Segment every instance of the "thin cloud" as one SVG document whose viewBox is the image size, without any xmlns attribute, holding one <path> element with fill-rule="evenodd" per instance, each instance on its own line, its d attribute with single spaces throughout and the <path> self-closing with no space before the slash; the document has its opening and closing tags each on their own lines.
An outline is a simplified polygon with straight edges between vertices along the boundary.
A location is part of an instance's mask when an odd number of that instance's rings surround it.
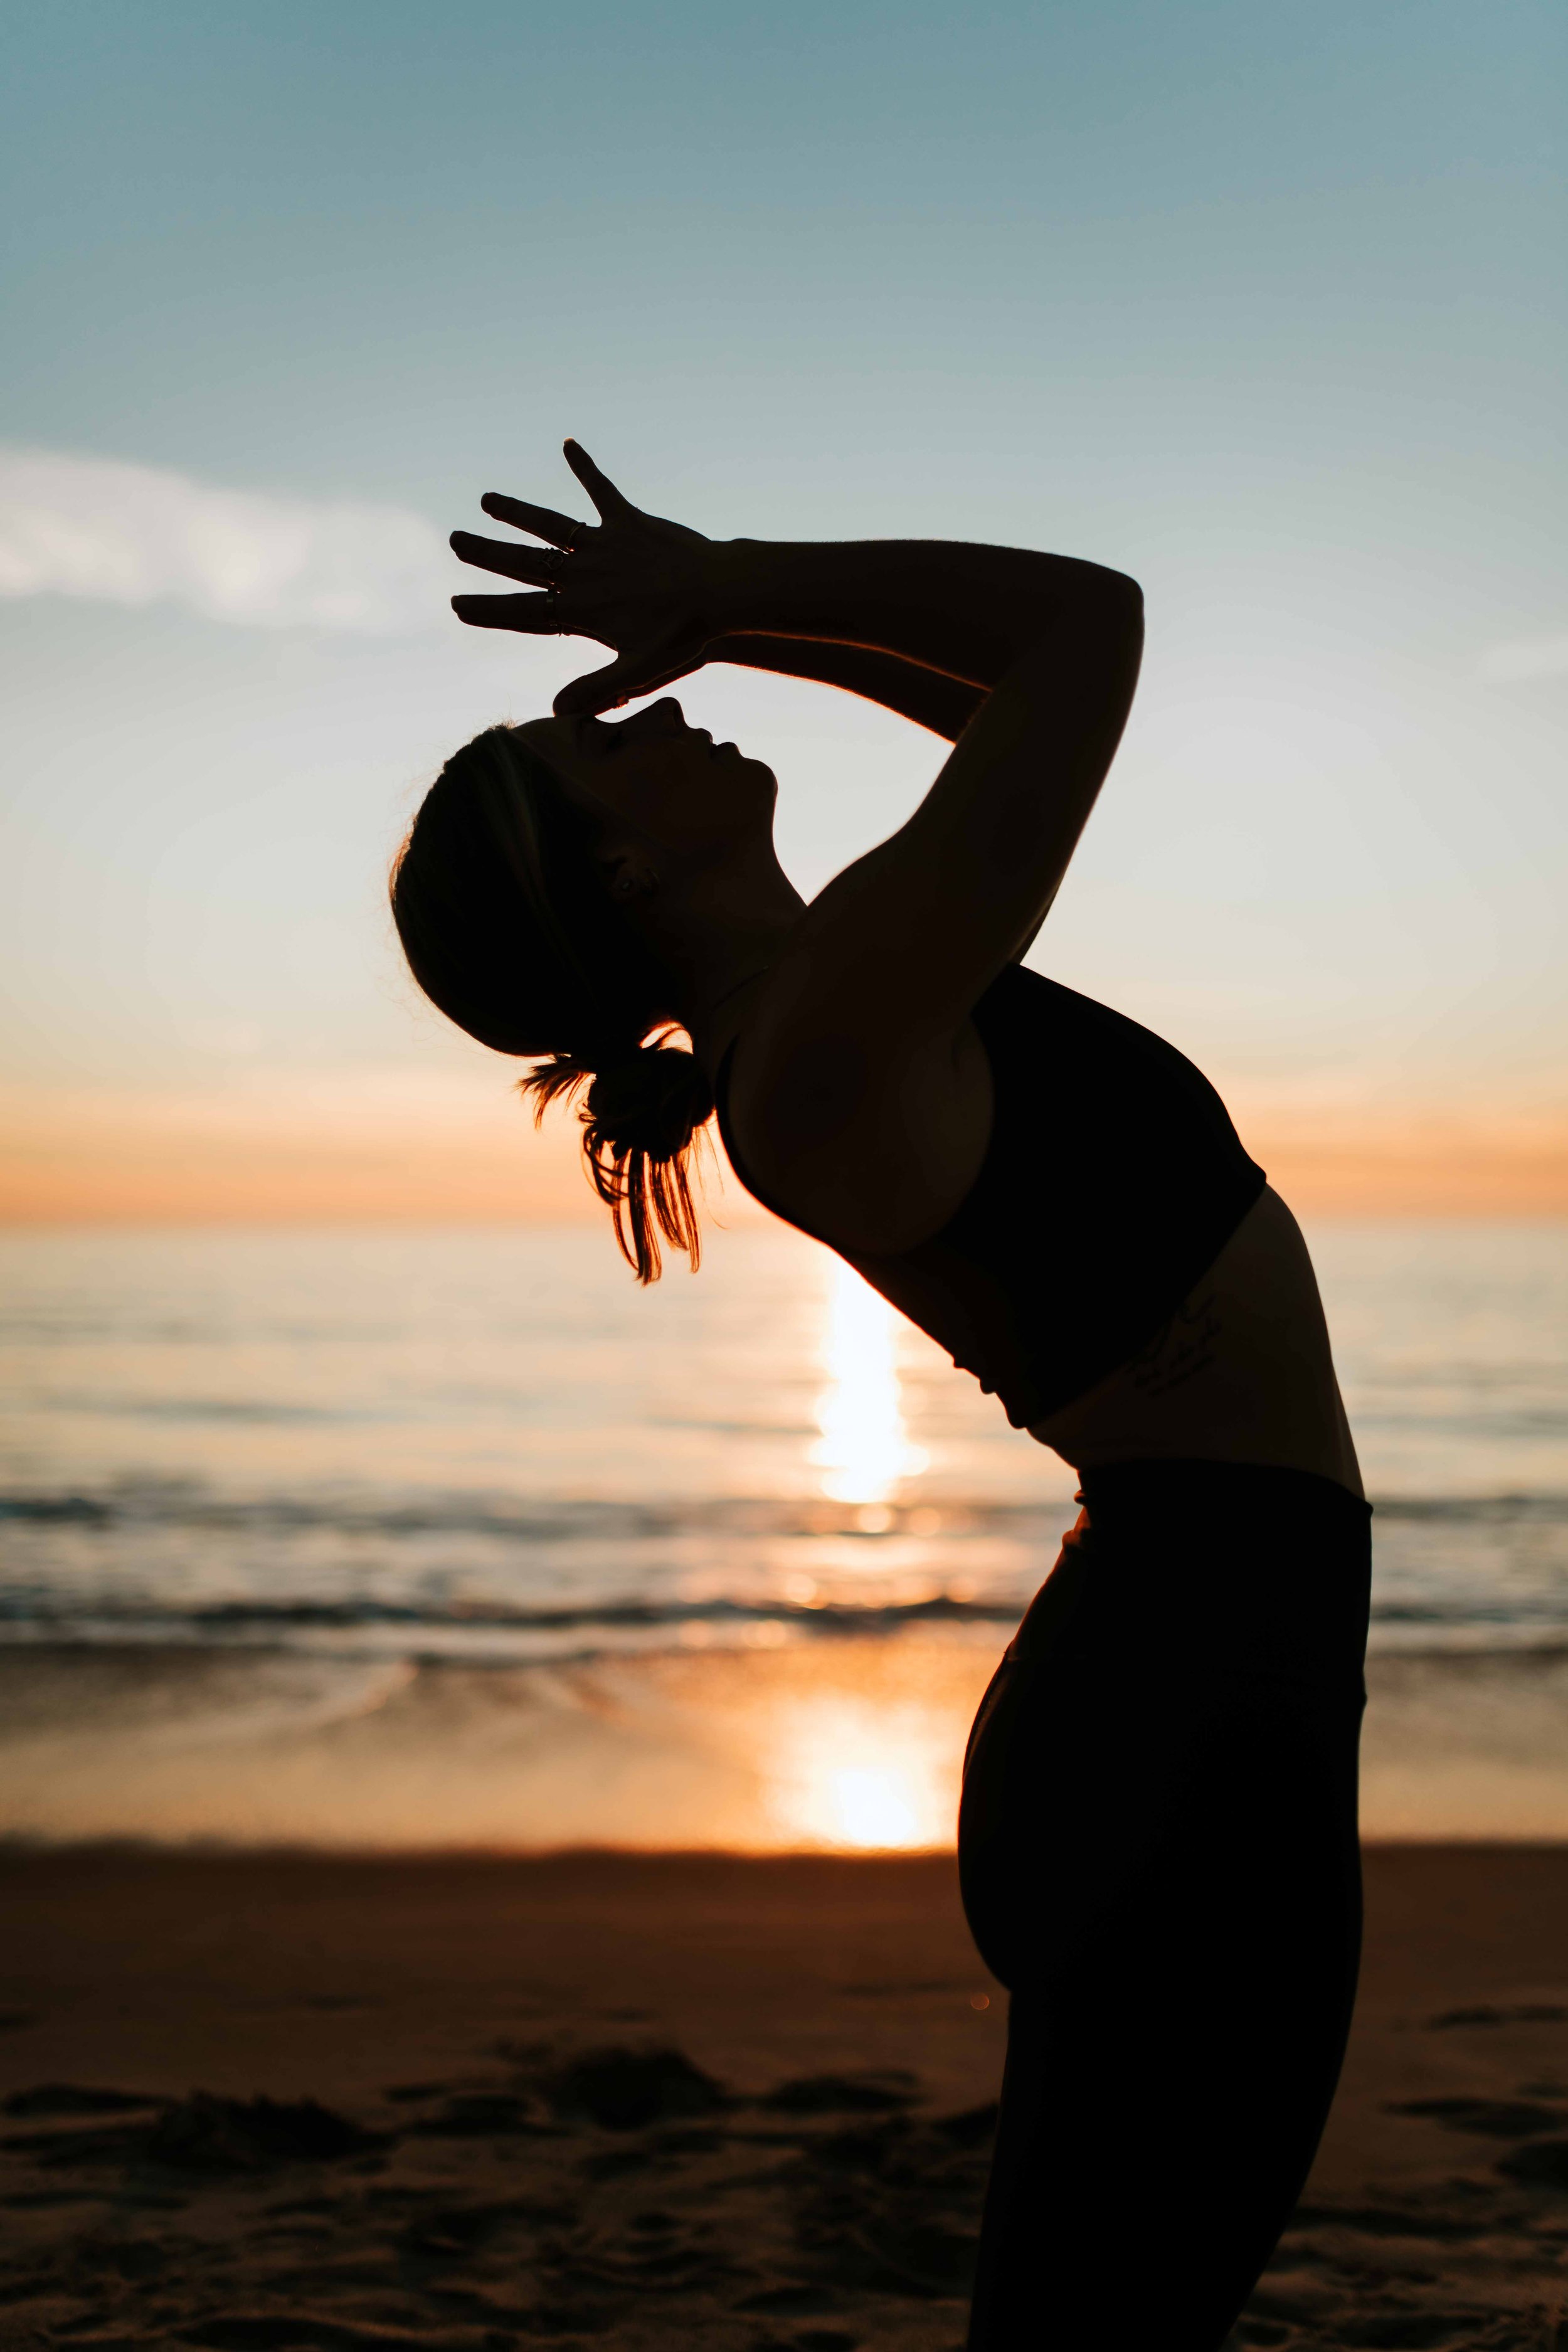
<svg viewBox="0 0 1568 2352">
<path fill-rule="evenodd" d="M 67 453 L 0 446 L 0 595 L 18 598 L 54 594 L 139 607 L 169 600 L 218 623 L 266 628 L 304 627 L 365 635 L 403 634 L 441 625 L 447 616 L 452 563 L 442 535 L 421 516 L 393 507 L 274 497 L 210 486 L 178 472 Z"/>
<path fill-rule="evenodd" d="M 1478 671 L 1483 682 L 1500 684 L 1568 676 L 1568 634 L 1553 637 L 1501 643 L 1488 649 L 1481 657 Z"/>
</svg>

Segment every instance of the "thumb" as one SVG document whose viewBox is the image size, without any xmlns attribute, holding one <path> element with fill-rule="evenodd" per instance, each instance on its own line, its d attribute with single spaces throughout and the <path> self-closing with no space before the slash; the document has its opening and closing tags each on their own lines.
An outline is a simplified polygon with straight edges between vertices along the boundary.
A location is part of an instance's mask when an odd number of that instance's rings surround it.
<svg viewBox="0 0 1568 2352">
<path fill-rule="evenodd" d="M 560 716 L 595 715 L 665 686 L 701 667 L 705 658 L 705 643 L 681 629 L 674 629 L 637 648 L 629 650 L 606 666 L 571 681 L 554 698 L 553 710 Z"/>
</svg>

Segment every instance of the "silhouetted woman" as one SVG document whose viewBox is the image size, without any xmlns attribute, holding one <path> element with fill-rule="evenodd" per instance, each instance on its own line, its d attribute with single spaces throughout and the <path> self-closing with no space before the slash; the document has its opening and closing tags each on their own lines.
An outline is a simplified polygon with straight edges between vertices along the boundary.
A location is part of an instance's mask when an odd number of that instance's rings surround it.
<svg viewBox="0 0 1568 2352">
<path fill-rule="evenodd" d="M 640 513 L 569 443 L 598 525 L 494 495 L 484 510 L 544 546 L 454 535 L 462 559 L 543 593 L 456 598 L 469 624 L 597 638 L 617 657 L 562 692 L 552 717 L 486 731 L 450 760 L 420 810 L 394 876 L 395 915 L 412 969 L 429 997 L 477 1039 L 542 1064 L 524 1082 L 543 1103 L 584 1083 L 588 1164 L 640 1277 L 658 1273 L 660 1237 L 697 1253 L 686 1155 L 715 1108 L 734 1169 L 757 1199 L 844 1257 L 1080 1475 L 1084 1512 L 997 1671 L 971 1736 L 960 1823 L 961 1885 L 980 1952 L 1011 1994 L 1007 2068 L 971 2322 L 976 2352 L 1215 2352 L 1264 2265 L 1305 2179 L 1331 2098 L 1352 2008 L 1360 1930 L 1355 1782 L 1369 1560 L 1368 1518 L 1308 1250 L 1203 1076 L 1138 1024 L 1022 967 L 1112 759 L 1139 673 L 1142 599 L 1131 580 L 1087 562 L 962 543 L 725 544 Z M 617 724 L 599 715 L 714 660 L 814 678 L 878 700 L 955 745 L 914 815 L 805 905 L 774 856 L 773 772 L 656 700 Z"/>
</svg>

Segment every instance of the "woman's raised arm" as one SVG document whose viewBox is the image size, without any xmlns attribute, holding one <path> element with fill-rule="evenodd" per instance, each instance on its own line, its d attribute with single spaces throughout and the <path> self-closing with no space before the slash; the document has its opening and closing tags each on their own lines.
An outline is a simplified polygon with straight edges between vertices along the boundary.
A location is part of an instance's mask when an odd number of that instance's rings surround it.
<svg viewBox="0 0 1568 2352">
<path fill-rule="evenodd" d="M 984 698 L 980 688 L 894 655 L 825 640 L 752 635 L 720 637 L 706 646 L 706 660 L 804 678 L 837 688 L 887 708 L 951 743 L 956 740 Z"/>
<path fill-rule="evenodd" d="M 1057 626 L 1099 610 L 1122 609 L 1137 592 L 1124 576 L 1091 562 L 1019 549 L 954 541 L 763 542 L 713 542 L 703 559 L 703 593 L 710 625 L 720 635 L 753 634 L 830 642 L 889 654 L 985 691 L 994 687 L 1026 650 Z"/>
<path fill-rule="evenodd" d="M 574 442 L 565 456 L 601 518 L 596 528 L 504 496 L 486 497 L 488 513 L 553 545 L 539 551 L 456 533 L 453 545 L 465 561 L 543 590 L 543 594 L 455 598 L 460 617 L 481 625 L 593 636 L 616 650 L 609 665 L 574 681 L 555 699 L 558 713 L 598 713 L 700 668 L 714 650 L 752 642 L 760 663 L 867 691 L 929 724 L 928 709 L 956 746 L 924 800 L 900 832 L 841 874 L 809 910 L 801 944 L 811 975 L 803 991 L 840 1022 L 850 1004 L 868 1034 L 939 1036 L 962 1021 L 991 977 L 1023 950 L 1050 905 L 1119 740 L 1137 679 L 1142 633 L 1141 592 L 1124 574 L 1091 562 L 1025 550 L 947 541 L 721 542 L 637 509 Z M 787 655 L 788 640 L 811 648 L 805 659 Z"/>
<path fill-rule="evenodd" d="M 953 740 L 984 693 L 1032 642 L 1079 611 L 1124 596 L 1131 583 L 1098 565 L 1018 549 L 946 541 L 778 542 L 718 541 L 637 509 L 574 442 L 566 443 L 565 457 L 599 513 L 596 526 L 506 495 L 489 493 L 482 503 L 491 518 L 552 544 L 537 549 L 457 531 L 451 543 L 463 561 L 545 593 L 454 597 L 458 615 L 471 625 L 595 638 L 616 652 L 609 665 L 574 679 L 555 698 L 561 714 L 596 714 L 663 687 L 716 657 L 819 679 L 879 700 Z M 884 656 L 880 662 L 784 655 L 784 640 Z M 970 690 L 964 698 L 936 690 L 943 677 Z M 923 681 L 893 664 L 928 673 Z"/>
</svg>

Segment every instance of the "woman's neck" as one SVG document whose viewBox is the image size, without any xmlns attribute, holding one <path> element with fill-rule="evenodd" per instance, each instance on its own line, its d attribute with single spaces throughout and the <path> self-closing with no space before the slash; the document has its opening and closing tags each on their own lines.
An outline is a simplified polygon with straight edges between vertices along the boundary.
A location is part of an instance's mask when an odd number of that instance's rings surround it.
<svg viewBox="0 0 1568 2352">
<path fill-rule="evenodd" d="M 721 1028 L 726 1040 L 740 1018 L 743 1018 L 755 988 L 784 951 L 805 911 L 803 901 L 791 890 L 792 906 L 781 908 L 772 919 L 759 919 L 719 932 L 702 944 L 707 950 L 692 957 L 685 976 L 683 1021 L 700 1051 Z"/>
<path fill-rule="evenodd" d="M 662 895 L 649 902 L 644 923 L 645 938 L 673 979 L 676 1014 L 702 1052 L 718 1023 L 728 1032 L 738 1008 L 744 1011 L 744 992 L 776 961 L 798 927 L 806 905 L 772 857 L 763 868 L 747 873 L 732 869 L 696 878 L 679 898 Z"/>
</svg>

